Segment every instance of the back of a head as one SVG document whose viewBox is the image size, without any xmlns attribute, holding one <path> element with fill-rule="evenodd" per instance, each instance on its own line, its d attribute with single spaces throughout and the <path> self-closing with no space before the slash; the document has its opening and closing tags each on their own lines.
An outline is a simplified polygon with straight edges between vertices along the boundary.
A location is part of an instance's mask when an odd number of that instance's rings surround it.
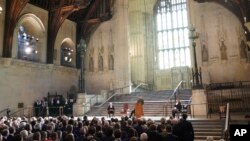
<svg viewBox="0 0 250 141">
<path fill-rule="evenodd" d="M 121 130 L 120 129 L 116 129 L 114 132 L 114 137 L 117 138 L 121 138 Z"/>
<path fill-rule="evenodd" d="M 105 132 L 104 132 L 107 137 L 111 137 L 113 134 L 113 129 L 111 127 L 107 127 L 105 130 Z"/>
<path fill-rule="evenodd" d="M 73 131 L 73 126 L 69 124 L 68 126 L 67 124 L 67 129 L 66 127 L 67 133 L 72 133 Z"/>
<path fill-rule="evenodd" d="M 52 132 L 50 136 L 51 140 L 52 141 L 57 141 L 58 139 L 58 134 L 55 132 L 53 132 L 53 134 Z"/>
<path fill-rule="evenodd" d="M 187 118 L 187 114 L 183 114 L 182 117 L 182 118 L 186 120 Z"/>
<path fill-rule="evenodd" d="M 137 141 L 137 138 L 134 136 L 130 138 L 130 141 Z"/>
<path fill-rule="evenodd" d="M 28 137 L 28 131 L 26 130 L 22 130 L 20 133 L 21 137 L 25 139 Z"/>
<path fill-rule="evenodd" d="M 213 136 L 207 136 L 207 141 L 213 141 Z"/>
<path fill-rule="evenodd" d="M 146 133 L 142 133 L 140 136 L 140 140 L 143 141 L 147 141 L 148 139 L 148 135 Z"/>
<path fill-rule="evenodd" d="M 95 126 L 90 126 L 88 132 L 89 134 L 94 135 L 96 133 L 96 129 Z"/>
<path fill-rule="evenodd" d="M 23 141 L 23 139 L 21 135 L 19 134 L 18 134 L 14 136 L 12 140 L 13 141 Z"/>
<path fill-rule="evenodd" d="M 9 133 L 12 134 L 16 133 L 15 132 L 15 127 L 10 127 L 9 129 Z"/>
<path fill-rule="evenodd" d="M 172 131 L 172 126 L 171 125 L 167 125 L 166 127 L 166 131 L 169 133 L 173 132 Z"/>
<path fill-rule="evenodd" d="M 33 140 L 40 141 L 41 140 L 41 136 L 40 132 L 35 132 L 33 135 Z"/>
<path fill-rule="evenodd" d="M 72 134 L 68 134 L 66 137 L 66 141 L 75 141 L 74 135 Z"/>
<path fill-rule="evenodd" d="M 46 131 L 42 131 L 41 134 L 41 141 L 43 141 L 47 139 L 47 132 Z"/>
</svg>

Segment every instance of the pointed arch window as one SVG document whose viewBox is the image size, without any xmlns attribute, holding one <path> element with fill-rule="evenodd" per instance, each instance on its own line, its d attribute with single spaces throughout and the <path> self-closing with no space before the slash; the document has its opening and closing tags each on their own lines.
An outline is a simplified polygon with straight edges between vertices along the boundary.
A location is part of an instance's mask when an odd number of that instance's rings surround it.
<svg viewBox="0 0 250 141">
<path fill-rule="evenodd" d="M 19 28 L 18 33 L 18 59 L 26 60 L 31 61 L 35 61 L 35 62 L 39 61 L 39 54 L 37 44 L 39 40 L 39 38 L 35 37 L 32 35 L 27 33 L 24 26 L 21 25 Z"/>
<path fill-rule="evenodd" d="M 67 66 L 72 67 L 73 65 L 73 54 L 74 50 L 70 47 L 68 46 L 64 46 L 64 43 L 61 47 L 61 65 L 63 66 Z"/>
<path fill-rule="evenodd" d="M 157 41 L 158 61 L 159 69 L 168 69 L 173 67 L 184 66 L 191 66 L 191 61 L 189 47 L 188 29 L 187 6 L 187 0 L 160 0 L 160 1 L 156 7 L 156 25 Z"/>
</svg>

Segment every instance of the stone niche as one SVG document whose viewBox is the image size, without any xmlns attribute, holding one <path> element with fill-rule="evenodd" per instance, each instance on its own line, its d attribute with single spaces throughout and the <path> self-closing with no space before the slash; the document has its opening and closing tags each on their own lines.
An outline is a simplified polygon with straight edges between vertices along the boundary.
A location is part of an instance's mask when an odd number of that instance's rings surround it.
<svg viewBox="0 0 250 141">
<path fill-rule="evenodd" d="M 193 17 L 192 22 L 196 28 L 196 30 L 199 34 L 199 38 L 196 40 L 197 46 L 196 50 L 197 54 L 197 60 L 198 66 L 202 68 L 203 78 L 203 83 L 207 84 L 212 83 L 218 83 L 240 81 L 249 81 L 250 79 L 249 75 L 250 67 L 248 60 L 249 56 L 247 49 L 247 44 L 242 25 L 238 18 L 232 12 L 221 5 L 217 3 L 210 2 L 206 3 L 199 3 L 191 1 L 192 5 L 190 11 L 192 11 L 191 17 Z"/>
</svg>

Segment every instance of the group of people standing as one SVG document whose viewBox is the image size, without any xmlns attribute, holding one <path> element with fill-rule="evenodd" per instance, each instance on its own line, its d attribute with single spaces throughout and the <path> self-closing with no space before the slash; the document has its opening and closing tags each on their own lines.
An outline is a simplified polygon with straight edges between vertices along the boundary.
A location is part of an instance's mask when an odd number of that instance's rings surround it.
<svg viewBox="0 0 250 141">
<path fill-rule="evenodd" d="M 66 115 L 68 115 L 72 114 L 73 110 L 72 112 L 74 101 L 73 99 L 67 99 L 63 98 L 60 94 L 60 96 L 56 96 L 52 98 L 46 98 L 46 97 L 41 100 L 38 100 L 34 102 L 35 115 L 38 116 L 59 116 L 60 114 L 60 112 L 62 112 Z"/>
</svg>

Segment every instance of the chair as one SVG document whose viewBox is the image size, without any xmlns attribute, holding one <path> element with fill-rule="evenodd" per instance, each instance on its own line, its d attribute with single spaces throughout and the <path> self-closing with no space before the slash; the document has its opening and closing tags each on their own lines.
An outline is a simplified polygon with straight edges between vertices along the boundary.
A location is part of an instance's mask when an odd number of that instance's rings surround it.
<svg viewBox="0 0 250 141">
<path fill-rule="evenodd" d="M 219 107 L 219 115 L 220 119 L 225 118 L 226 118 L 226 106 L 224 105 L 220 106 Z"/>
<path fill-rule="evenodd" d="M 128 108 L 128 103 L 124 103 L 126 104 L 123 104 L 123 110 L 122 108 L 120 114 L 127 116 Z"/>
</svg>

